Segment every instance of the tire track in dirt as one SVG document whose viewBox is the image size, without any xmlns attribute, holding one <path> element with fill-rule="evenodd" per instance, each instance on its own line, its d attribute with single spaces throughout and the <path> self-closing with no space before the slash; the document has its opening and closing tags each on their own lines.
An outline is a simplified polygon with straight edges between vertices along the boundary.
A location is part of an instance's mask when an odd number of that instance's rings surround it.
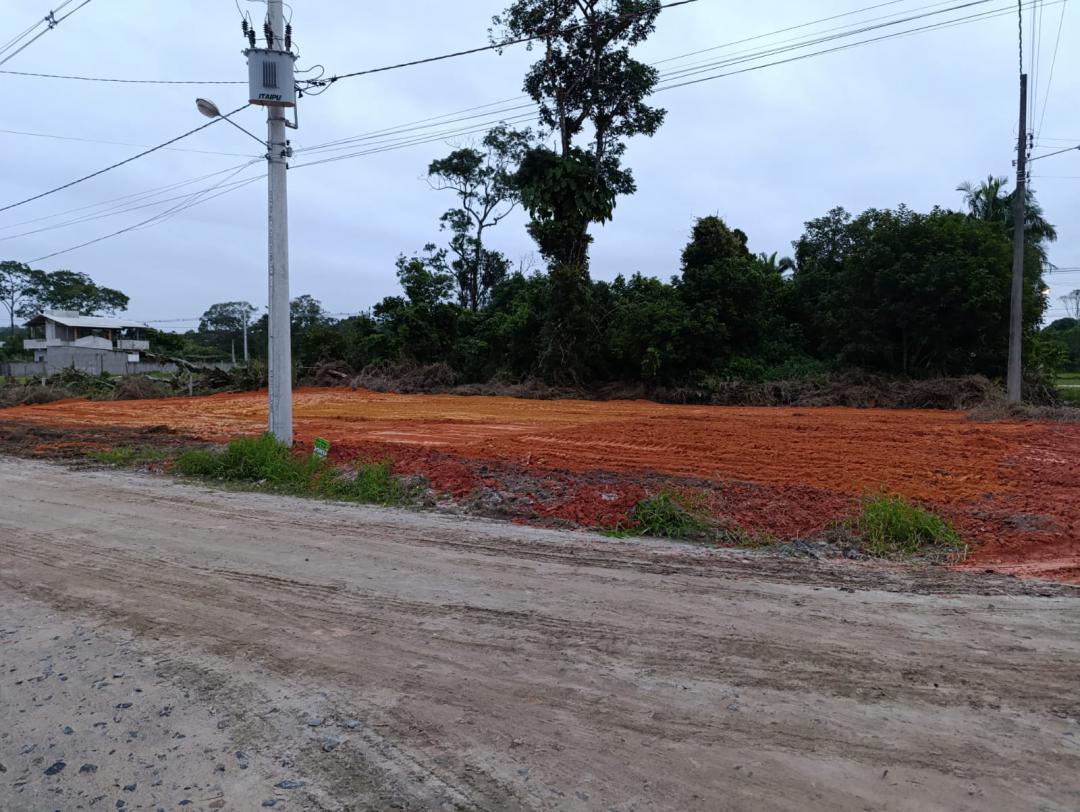
<svg viewBox="0 0 1080 812">
<path fill-rule="evenodd" d="M 383 759 L 406 766 L 399 783 L 419 795 L 424 774 L 468 808 L 715 808 L 722 804 L 858 808 L 884 796 L 965 809 L 1076 805 L 1080 759 L 1060 743 L 1080 718 L 1071 690 L 1080 662 L 1080 620 L 1075 597 L 1037 598 L 1021 594 L 1035 587 L 1008 579 L 820 565 L 808 584 L 789 579 L 790 564 L 763 557 L 624 542 L 417 513 L 362 509 L 254 494 L 211 492 L 159 478 L 81 471 L 0 459 L 0 482 L 11 504 L 0 516 L 0 584 L 71 613 L 97 618 L 174 648 L 178 674 L 210 657 L 251 664 L 340 699 L 373 733 L 358 746 L 355 769 L 304 762 L 321 793 L 347 799 Z M 945 595 L 905 595 L 880 590 L 907 578 Z M 822 770 L 837 780 L 816 783 L 822 796 L 807 800 L 806 788 Z M 966 582 L 969 595 L 947 594 Z M 71 537 L 80 523 L 94 531 Z M 663 574 L 646 567 L 672 563 Z"/>
</svg>

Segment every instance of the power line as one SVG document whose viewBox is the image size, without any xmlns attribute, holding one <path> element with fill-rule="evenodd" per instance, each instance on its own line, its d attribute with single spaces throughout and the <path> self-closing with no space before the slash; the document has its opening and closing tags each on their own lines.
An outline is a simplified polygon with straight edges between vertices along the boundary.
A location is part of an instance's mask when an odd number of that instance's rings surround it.
<svg viewBox="0 0 1080 812">
<path fill-rule="evenodd" d="M 1045 93 L 1042 112 L 1038 128 L 1035 132 L 1041 132 L 1045 120 L 1047 108 L 1054 76 L 1054 72 L 1061 39 L 1061 35 L 1067 6 L 1067 2 L 1062 2 L 1061 15 L 1059 21 L 1058 29 Z"/>
<path fill-rule="evenodd" d="M 53 214 L 41 216 L 1 226 L 0 231 L 16 228 L 31 224 L 55 219 L 69 214 L 96 209 L 108 210 L 112 208 L 118 208 L 137 201 L 146 200 L 161 194 L 191 185 L 216 176 L 230 172 L 245 164 L 241 164 L 196 177 L 154 188 L 109 199 L 96 203 L 77 207 Z M 118 204 L 113 207 L 109 204 Z"/>
<path fill-rule="evenodd" d="M 79 137 L 40 133 L 35 132 L 0 129 L 0 134 L 7 134 L 75 142 L 131 147 L 147 147 L 147 145 L 127 142 L 120 142 Z M 169 147 L 165 150 L 172 151 L 234 157 L 253 157 L 245 154 L 182 148 Z"/>
<path fill-rule="evenodd" d="M 134 79 L 99 77 L 93 77 L 78 75 L 64 75 L 22 71 L 0 70 L 0 74 L 29 77 L 104 83 L 151 85 L 230 85 L 249 84 L 245 81 L 233 80 L 169 80 L 147 79 Z"/>
<path fill-rule="evenodd" d="M 535 108 L 531 100 L 525 103 L 451 119 L 452 116 L 521 100 L 528 100 L 528 96 L 518 96 L 510 99 L 469 108 L 446 114 L 388 128 L 297 149 L 298 153 L 330 152 L 339 150 L 362 141 L 367 141 L 383 135 L 403 135 L 415 130 L 429 129 L 454 123 Z M 708 72 L 717 67 L 756 61 L 762 58 L 807 47 L 824 42 L 892 25 L 897 25 L 924 17 L 970 7 L 974 3 L 966 3 L 941 10 L 895 20 L 875 26 L 860 25 L 854 28 L 841 27 L 829 30 L 845 33 L 806 39 L 796 38 L 782 42 L 797 43 L 780 49 L 770 45 L 767 49 L 736 52 L 750 55 L 737 58 L 731 57 L 718 61 L 708 61 L 706 67 L 686 66 L 660 74 L 661 86 L 657 89 L 665 89 L 662 82 L 683 76 Z M 667 58 L 651 64 L 656 65 L 674 61 L 708 51 L 712 51 L 835 19 L 837 15 L 753 37 L 742 39 L 707 49 Z M 892 3 L 884 3 L 851 12 L 847 14 L 863 13 Z M 936 8 L 946 3 L 938 2 L 915 10 Z M 898 15 L 887 15 L 866 22 L 889 19 Z M 940 25 L 969 21 L 966 17 L 957 21 L 946 21 Z M 977 0 L 979 4 L 992 0 Z"/>
<path fill-rule="evenodd" d="M 687 81 L 657 87 L 656 92 L 682 87 L 716 79 L 750 72 L 778 65 L 787 64 L 805 59 L 837 52 L 861 46 L 933 30 L 938 30 L 972 22 L 996 18 L 1012 12 L 1004 12 L 999 10 L 977 14 L 888 34 L 813 52 L 733 71 L 718 73 Z M 968 6 L 979 4 L 988 0 L 977 0 L 977 2 L 964 4 Z"/>
<path fill-rule="evenodd" d="M 1 242 L 80 224 L 157 206 L 177 200 L 186 199 L 192 197 L 191 192 L 148 202 L 134 202 L 120 206 L 116 206 L 94 214 L 89 214 L 56 224 L 41 227 L 9 236 L 0 237 Z M 255 159 L 247 163 L 235 168 L 231 177 L 256 163 L 260 163 L 262 159 Z M 227 184 L 229 178 L 209 188 L 214 189 Z M 243 181 L 234 183 L 243 186 Z"/>
<path fill-rule="evenodd" d="M 343 79 L 351 78 L 437 62 L 483 52 L 500 50 L 507 47 L 556 36 L 594 25 L 620 20 L 633 19 L 653 13 L 653 7 L 646 11 L 627 14 L 609 16 L 598 22 L 586 22 L 547 32 L 540 34 L 492 43 L 487 45 L 381 67 L 362 70 L 332 76 L 325 79 L 307 80 L 302 83 L 310 87 L 325 87 Z M 676 0 L 655 7 L 657 11 L 691 4 L 699 0 Z"/>
<path fill-rule="evenodd" d="M 55 19 L 55 14 L 74 0 L 64 0 L 56 8 L 51 11 L 44 17 L 38 20 L 22 33 L 14 37 L 6 43 L 0 49 L 0 54 L 8 50 L 31 33 L 38 27 L 44 24 L 51 24 Z"/>
<path fill-rule="evenodd" d="M 246 104 L 225 115 L 215 118 L 204 124 L 165 142 L 112 165 L 50 190 L 12 204 L 0 208 L 0 212 L 6 211 L 61 191 L 103 174 L 166 147 L 195 133 L 212 126 L 222 119 L 241 111 L 250 105 Z"/>
<path fill-rule="evenodd" d="M 129 232 L 141 228 L 163 221 L 187 209 L 248 185 L 265 177 L 264 175 L 252 177 L 211 195 L 210 192 L 218 189 L 226 183 L 226 179 L 212 186 L 189 195 L 189 200 L 135 224 L 97 238 L 29 260 L 28 263 L 37 263 Z"/>
<path fill-rule="evenodd" d="M 45 34 L 52 30 L 71 15 L 91 2 L 91 0 L 85 0 L 62 17 L 55 17 L 55 11 L 61 9 L 73 0 L 65 0 L 57 9 L 48 13 L 43 21 L 47 24 L 47 28 L 37 34 L 28 41 L 12 52 L 0 59 L 0 65 L 4 64 L 27 48 Z M 6 50 L 11 47 L 15 43 L 11 43 L 4 49 Z M 36 25 L 30 29 L 31 32 Z"/>
<path fill-rule="evenodd" d="M 673 71 L 665 75 L 664 79 L 671 79 L 704 73 L 715 68 L 755 61 L 762 58 L 773 56 L 873 31 L 985 4 L 993 0 L 972 0 L 945 8 L 913 15 L 885 22 L 842 30 L 838 33 L 804 39 L 797 39 L 787 41 L 794 44 L 777 43 L 777 47 L 754 52 L 747 56 L 702 62 Z M 943 4 L 938 3 L 924 8 L 932 8 Z M 938 24 L 943 25 L 956 21 L 950 20 Z M 900 32 L 895 36 L 899 36 L 907 32 Z"/>
</svg>

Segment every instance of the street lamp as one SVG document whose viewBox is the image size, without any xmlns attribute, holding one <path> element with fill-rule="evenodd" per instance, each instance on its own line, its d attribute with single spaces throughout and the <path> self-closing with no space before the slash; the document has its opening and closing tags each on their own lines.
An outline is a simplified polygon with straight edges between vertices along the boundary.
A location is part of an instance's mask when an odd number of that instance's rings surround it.
<svg viewBox="0 0 1080 812">
<path fill-rule="evenodd" d="M 252 91 L 251 102 L 268 106 L 268 139 L 264 141 L 223 115 L 215 102 L 202 98 L 196 99 L 196 107 L 202 115 L 212 119 L 222 118 L 260 144 L 268 161 L 269 291 L 268 326 L 268 373 L 269 433 L 290 447 L 293 441 L 292 416 L 292 373 L 290 307 L 288 277 L 288 233 L 287 228 L 286 161 L 291 152 L 284 134 L 287 123 L 277 108 L 283 105 L 256 101 L 257 95 Z M 269 0 L 270 6 L 279 29 L 282 23 L 281 0 Z M 288 63 L 291 68 L 293 56 L 286 53 Z M 293 87 L 290 72 L 288 87 Z M 260 54 L 253 49 L 249 54 Z M 276 58 L 282 55 L 270 52 Z"/>
<path fill-rule="evenodd" d="M 203 98 L 196 98 L 196 107 L 201 114 L 209 118 L 216 118 L 221 116 L 220 110 L 214 102 Z"/>
</svg>

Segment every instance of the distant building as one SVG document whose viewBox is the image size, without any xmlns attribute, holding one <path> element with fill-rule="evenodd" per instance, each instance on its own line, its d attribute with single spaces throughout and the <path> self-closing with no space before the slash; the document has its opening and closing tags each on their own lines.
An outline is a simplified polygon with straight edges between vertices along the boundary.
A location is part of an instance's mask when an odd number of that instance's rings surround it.
<svg viewBox="0 0 1080 812">
<path fill-rule="evenodd" d="M 141 352 L 149 351 L 149 341 L 144 339 L 142 331 L 148 329 L 147 324 L 110 317 L 85 316 L 69 311 L 45 311 L 25 323 L 31 336 L 23 341 L 24 350 L 33 350 L 35 363 L 44 363 L 49 374 L 65 368 L 74 368 L 93 374 L 104 372 L 115 374 L 126 374 L 141 361 Z"/>
</svg>

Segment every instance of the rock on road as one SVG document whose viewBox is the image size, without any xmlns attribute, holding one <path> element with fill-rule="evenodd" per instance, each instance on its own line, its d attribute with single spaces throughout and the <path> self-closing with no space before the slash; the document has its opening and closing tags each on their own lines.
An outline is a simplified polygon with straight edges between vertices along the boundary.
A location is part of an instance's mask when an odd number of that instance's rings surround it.
<svg viewBox="0 0 1080 812">
<path fill-rule="evenodd" d="M 1069 587 L 943 570 L 826 563 L 526 528 L 432 513 L 386 510 L 212 490 L 164 478 L 0 459 L 0 809 L 770 809 L 1080 809 L 1080 593 Z"/>
</svg>

